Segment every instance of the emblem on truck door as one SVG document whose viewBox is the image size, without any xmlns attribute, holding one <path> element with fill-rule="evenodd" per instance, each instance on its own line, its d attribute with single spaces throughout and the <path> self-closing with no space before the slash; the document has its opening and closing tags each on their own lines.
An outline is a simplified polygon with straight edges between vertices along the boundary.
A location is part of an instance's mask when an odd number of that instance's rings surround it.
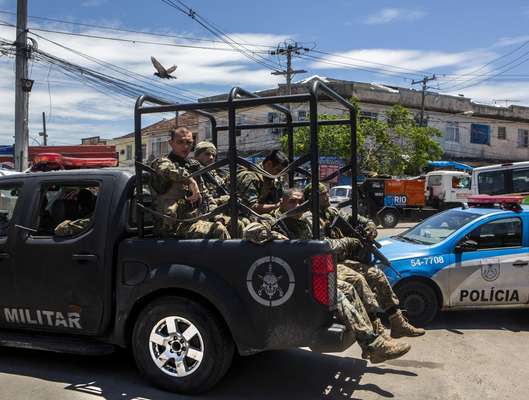
<svg viewBox="0 0 529 400">
<path fill-rule="evenodd" d="M 494 258 L 490 259 L 481 259 L 481 272 L 482 278 L 486 281 L 490 282 L 494 281 L 499 277 L 500 273 L 500 269 L 499 260 Z"/>
<path fill-rule="evenodd" d="M 255 261 L 251 266 L 247 275 L 247 287 L 249 292 L 253 299 L 264 306 L 273 307 L 284 304 L 291 296 L 294 290 L 295 284 L 295 280 L 293 272 L 289 264 L 282 259 L 277 257 L 264 257 Z"/>
</svg>

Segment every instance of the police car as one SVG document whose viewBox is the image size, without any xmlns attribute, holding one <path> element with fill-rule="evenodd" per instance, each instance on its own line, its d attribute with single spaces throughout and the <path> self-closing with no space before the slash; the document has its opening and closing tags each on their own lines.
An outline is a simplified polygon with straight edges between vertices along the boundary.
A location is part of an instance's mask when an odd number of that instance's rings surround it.
<svg viewBox="0 0 529 400">
<path fill-rule="evenodd" d="M 433 320 L 439 310 L 453 309 L 506 308 L 529 308 L 529 206 L 522 205 L 523 196 L 500 196 L 476 195 L 469 197 L 468 205 L 443 212 L 435 215 L 403 233 L 380 241 L 381 251 L 391 262 L 391 269 L 386 267 L 385 271 L 411 321 L 415 323 L 424 325 Z"/>
</svg>

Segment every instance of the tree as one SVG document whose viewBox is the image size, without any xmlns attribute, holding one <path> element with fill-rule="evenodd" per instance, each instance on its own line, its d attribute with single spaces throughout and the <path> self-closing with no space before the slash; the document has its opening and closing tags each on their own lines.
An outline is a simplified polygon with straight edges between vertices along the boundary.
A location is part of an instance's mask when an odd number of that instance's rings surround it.
<svg viewBox="0 0 529 400">
<path fill-rule="evenodd" d="M 395 105 L 387 111 L 385 120 L 361 119 L 358 124 L 357 135 L 357 143 L 361 170 L 373 171 L 381 174 L 398 175 L 405 174 L 414 175 L 419 173 L 421 168 L 425 166 L 428 160 L 437 160 L 441 158 L 444 150 L 435 139 L 443 134 L 436 128 L 418 126 L 411 112 L 401 105 Z M 319 126 L 319 140 L 320 156 L 335 156 L 346 160 L 350 160 L 350 131 L 347 125 L 337 126 Z M 307 126 L 294 129 L 294 155 L 300 155 L 308 153 L 310 149 L 310 130 Z M 322 120 L 334 120 L 342 118 L 334 115 L 322 114 L 318 116 Z M 287 150 L 287 136 L 282 136 L 282 143 L 283 149 Z"/>
</svg>

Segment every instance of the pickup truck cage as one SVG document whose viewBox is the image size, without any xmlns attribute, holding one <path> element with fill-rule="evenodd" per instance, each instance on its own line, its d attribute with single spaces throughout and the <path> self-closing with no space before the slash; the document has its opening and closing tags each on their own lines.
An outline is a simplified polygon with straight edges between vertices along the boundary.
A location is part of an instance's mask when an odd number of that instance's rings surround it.
<svg viewBox="0 0 529 400">
<path fill-rule="evenodd" d="M 159 113 L 184 111 L 193 112 L 208 119 L 211 126 L 213 144 L 217 145 L 219 131 L 228 131 L 228 148 L 227 157 L 199 170 L 191 175 L 192 177 L 201 175 L 211 170 L 229 165 L 229 190 L 230 199 L 227 205 L 220 206 L 211 212 L 187 221 L 202 219 L 223 212 L 228 212 L 231 219 L 229 229 L 232 238 L 236 236 L 238 215 L 241 210 L 258 215 L 238 201 L 235 178 L 238 166 L 242 166 L 273 179 L 288 173 L 289 188 L 294 186 L 294 172 L 309 176 L 312 184 L 311 199 L 289 213 L 309 208 L 315 217 L 312 221 L 312 231 L 313 239 L 320 239 L 319 210 L 319 158 L 318 129 L 320 125 L 349 125 L 351 132 L 351 161 L 339 170 L 321 179 L 321 181 L 331 180 L 337 175 L 349 170 L 354 182 L 357 175 L 357 107 L 345 99 L 318 79 L 310 87 L 308 93 L 266 97 L 260 97 L 239 87 L 232 88 L 226 100 L 183 104 L 179 103 L 171 104 L 147 95 L 140 96 L 136 101 L 134 114 L 135 130 L 135 157 L 136 179 L 138 235 L 144 237 L 144 212 L 159 214 L 143 205 L 143 172 L 151 169 L 143 164 L 142 143 L 142 115 Z M 288 153 L 289 165 L 277 175 L 272 175 L 245 159 L 237 155 L 236 130 L 283 128 L 288 136 Z M 267 105 L 284 115 L 284 122 L 248 124 L 236 124 L 237 109 Z M 348 119 L 318 121 L 318 102 L 321 93 L 345 107 L 349 114 Z M 294 127 L 310 126 L 310 152 L 294 160 Z M 293 121 L 291 111 L 280 103 L 305 103 L 309 103 L 309 121 Z M 219 126 L 213 111 L 217 112 L 221 110 L 228 110 L 228 124 Z M 356 220 L 357 210 L 357 194 L 356 185 L 353 185 L 350 202 L 352 209 L 352 215 Z M 310 165 L 310 171 L 301 168 L 307 161 Z M 145 107 L 145 103 L 155 104 Z"/>
</svg>

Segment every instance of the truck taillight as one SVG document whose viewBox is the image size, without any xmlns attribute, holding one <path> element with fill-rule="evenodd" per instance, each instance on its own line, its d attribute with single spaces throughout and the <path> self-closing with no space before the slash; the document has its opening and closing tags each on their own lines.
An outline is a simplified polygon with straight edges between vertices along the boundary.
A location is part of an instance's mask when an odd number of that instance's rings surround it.
<svg viewBox="0 0 529 400">
<path fill-rule="evenodd" d="M 336 272 L 333 255 L 329 254 L 322 254 L 320 255 L 312 256 L 311 260 L 312 270 L 312 290 L 314 298 L 321 304 L 330 306 L 336 304 Z"/>
</svg>

